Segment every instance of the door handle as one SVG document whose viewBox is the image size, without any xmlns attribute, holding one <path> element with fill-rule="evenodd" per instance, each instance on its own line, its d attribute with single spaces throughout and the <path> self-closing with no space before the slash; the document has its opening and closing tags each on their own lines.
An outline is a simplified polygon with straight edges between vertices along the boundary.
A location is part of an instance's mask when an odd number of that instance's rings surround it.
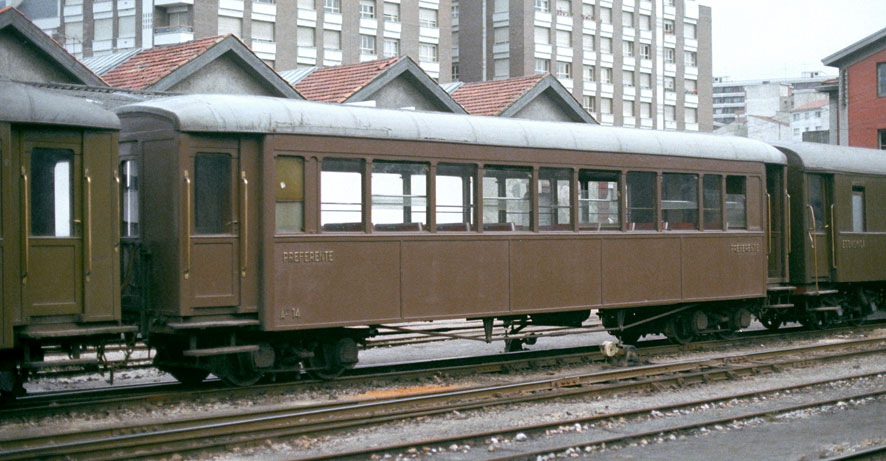
<svg viewBox="0 0 886 461">
<path fill-rule="evenodd" d="M 84 169 L 84 175 L 86 186 L 86 230 L 85 234 L 86 240 L 86 250 L 87 261 L 85 279 L 89 283 L 92 266 L 92 217 L 91 213 L 92 209 L 92 181 L 88 169 Z"/>
<path fill-rule="evenodd" d="M 241 228 L 242 235 L 241 250 L 241 277 L 245 278 L 247 274 L 248 262 L 248 183 L 246 171 L 241 171 L 241 178 L 243 194 L 241 217 L 243 221 L 243 225 Z"/>
<path fill-rule="evenodd" d="M 831 220 L 830 224 L 831 234 L 831 257 L 832 265 L 833 269 L 837 269 L 836 260 L 835 248 L 836 234 L 835 209 L 835 204 L 832 203 L 830 207 L 830 216 Z"/>
<path fill-rule="evenodd" d="M 24 261 L 22 275 L 22 284 L 26 286 L 28 277 L 30 257 L 29 246 L 30 218 L 30 197 L 29 178 L 25 166 L 21 166 L 21 176 L 23 180 L 23 196 L 22 194 L 23 205 L 22 203 L 24 217 L 23 222 L 23 245 Z"/>
<path fill-rule="evenodd" d="M 186 263 L 184 271 L 184 279 L 189 279 L 190 268 L 191 264 L 191 205 L 191 180 L 189 176 L 189 170 L 184 171 L 185 192 L 186 214 L 185 218 L 186 240 L 185 250 L 186 254 Z"/>
</svg>

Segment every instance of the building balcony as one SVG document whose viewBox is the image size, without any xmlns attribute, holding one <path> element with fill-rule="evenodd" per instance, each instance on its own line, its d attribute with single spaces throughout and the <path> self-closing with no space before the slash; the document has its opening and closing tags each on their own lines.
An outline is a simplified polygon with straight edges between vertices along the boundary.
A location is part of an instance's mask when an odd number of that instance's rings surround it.
<svg viewBox="0 0 886 461">
<path fill-rule="evenodd" d="M 194 40 L 194 35 L 192 26 L 188 25 L 179 25 L 177 26 L 169 26 L 155 27 L 154 32 L 153 44 L 156 46 L 185 43 Z"/>
<path fill-rule="evenodd" d="M 270 57 L 262 56 L 263 55 L 276 55 L 276 42 L 267 40 L 255 39 L 253 37 L 251 44 L 251 49 L 259 56 L 264 59 L 274 59 Z"/>
<path fill-rule="evenodd" d="M 170 7 L 183 6 L 194 5 L 194 0 L 154 0 L 154 7 L 161 7 L 166 8 Z"/>
<path fill-rule="evenodd" d="M 252 7 L 252 15 L 253 19 L 272 21 L 276 18 L 277 7 L 273 0 L 253 0 Z"/>
</svg>

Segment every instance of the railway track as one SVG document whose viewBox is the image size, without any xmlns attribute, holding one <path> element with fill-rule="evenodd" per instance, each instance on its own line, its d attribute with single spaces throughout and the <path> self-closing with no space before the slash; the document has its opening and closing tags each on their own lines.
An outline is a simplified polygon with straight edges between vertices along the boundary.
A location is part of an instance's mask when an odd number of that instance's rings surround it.
<svg viewBox="0 0 886 461">
<path fill-rule="evenodd" d="M 728 379 L 759 373 L 775 372 L 792 367 L 804 367 L 861 356 L 886 353 L 886 338 L 868 338 L 802 347 L 787 348 L 755 353 L 728 354 L 704 359 L 645 366 L 501 385 L 443 391 L 388 399 L 375 398 L 302 407 L 205 417 L 163 423 L 139 424 L 70 433 L 33 436 L 4 440 L 0 459 L 50 458 L 55 457 L 106 459 L 157 456 L 172 453 L 192 452 L 275 438 L 293 437 L 338 429 L 370 426 L 403 419 L 499 405 L 581 396 L 597 396 Z M 343 456 L 367 456 L 370 452 L 335 454 L 336 458 Z"/>
<path fill-rule="evenodd" d="M 257 393 L 290 392 L 328 382 L 308 379 L 303 375 L 290 380 L 242 388 L 231 388 L 212 378 L 199 386 L 191 387 L 174 382 L 156 384 L 120 385 L 105 389 L 37 393 L 23 397 L 0 410 L 0 419 L 26 410 L 32 415 L 73 411 L 105 405 L 147 402 L 159 403 L 197 398 L 241 398 Z M 359 367 L 336 379 L 333 383 L 353 383 L 384 379 L 419 379 L 424 377 L 444 375 L 452 377 L 480 374 L 502 373 L 567 366 L 605 360 L 597 346 L 441 359 Z M 782 329 L 775 333 L 764 330 L 744 332 L 736 339 L 701 341 L 685 345 L 673 345 L 664 340 L 649 340 L 641 342 L 641 355 L 646 356 L 681 354 L 693 351 L 709 351 L 726 350 L 762 340 L 805 340 L 842 334 L 858 334 L 882 328 L 882 324 L 873 323 L 858 327 L 847 327 L 828 330 Z"/>
</svg>

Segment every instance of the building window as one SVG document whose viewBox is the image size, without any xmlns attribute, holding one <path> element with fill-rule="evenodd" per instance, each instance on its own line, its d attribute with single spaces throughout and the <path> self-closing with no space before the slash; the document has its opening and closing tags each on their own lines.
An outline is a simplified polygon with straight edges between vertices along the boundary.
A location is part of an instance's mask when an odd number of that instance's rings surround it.
<svg viewBox="0 0 886 461">
<path fill-rule="evenodd" d="M 451 6 L 451 19 L 454 20 L 459 19 L 460 11 L 459 5 L 456 3 Z"/>
<path fill-rule="evenodd" d="M 634 117 L 635 113 L 634 106 L 634 101 L 625 100 L 624 102 L 623 100 L 623 116 L 626 117 Z"/>
<path fill-rule="evenodd" d="M 688 94 L 697 94 L 697 81 L 692 79 L 684 79 L 684 83 L 685 93 Z"/>
<path fill-rule="evenodd" d="M 584 82 L 593 83 L 595 76 L 595 70 L 594 66 L 584 65 L 583 70 L 582 77 Z"/>
<path fill-rule="evenodd" d="M 496 44 L 507 43 L 509 42 L 509 27 L 499 27 L 494 29 L 494 39 Z"/>
<path fill-rule="evenodd" d="M 360 11 L 360 18 L 365 19 L 373 19 L 376 17 L 375 8 L 376 10 L 376 5 L 374 0 L 361 0 L 359 5 Z"/>
<path fill-rule="evenodd" d="M 494 62 L 494 79 L 503 79 L 508 78 L 509 74 L 509 58 L 503 59 L 496 59 Z"/>
<path fill-rule="evenodd" d="M 341 0 L 324 0 L 324 5 L 323 9 L 325 13 L 341 14 Z"/>
<path fill-rule="evenodd" d="M 882 130 L 878 130 L 878 135 L 879 141 L 878 145 L 879 149 L 884 150 L 886 150 L 886 129 L 880 129 Z"/>
<path fill-rule="evenodd" d="M 425 8 L 419 8 L 419 23 L 420 27 L 433 28 L 438 28 L 438 11 L 433 9 Z"/>
<path fill-rule="evenodd" d="M 648 15 L 640 15 L 639 18 L 639 27 L 641 31 L 650 31 L 651 29 L 651 17 Z"/>
<path fill-rule="evenodd" d="M 556 42 L 557 46 L 562 47 L 572 47 L 572 32 L 564 30 L 556 30 Z"/>
<path fill-rule="evenodd" d="M 607 7 L 601 7 L 600 12 L 601 22 L 604 24 L 612 24 L 612 9 Z"/>
<path fill-rule="evenodd" d="M 457 62 L 453 62 L 451 66 L 451 76 L 453 81 L 458 81 L 459 77 L 459 63 Z"/>
<path fill-rule="evenodd" d="M 600 111 L 601 114 L 612 114 L 612 98 L 601 98 Z"/>
<path fill-rule="evenodd" d="M 878 63 L 877 65 L 878 97 L 886 97 L 886 62 L 882 63 Z"/>
<path fill-rule="evenodd" d="M 495 0 L 494 7 L 494 12 L 497 13 L 505 13 L 509 11 L 509 0 Z"/>
<path fill-rule="evenodd" d="M 432 44 L 420 43 L 419 48 L 419 62 L 438 62 L 438 48 L 436 44 Z"/>
<path fill-rule="evenodd" d="M 550 44 L 550 29 L 543 27 L 535 27 L 534 31 L 535 43 L 538 44 Z"/>
<path fill-rule="evenodd" d="M 297 42 L 298 46 L 303 47 L 315 47 L 315 29 L 310 27 L 298 27 L 297 32 Z"/>
<path fill-rule="evenodd" d="M 663 19 L 663 25 L 664 33 L 672 35 L 675 34 L 675 25 L 674 20 L 665 19 L 664 21 Z"/>
<path fill-rule="evenodd" d="M 651 45 L 647 44 L 640 44 L 639 48 L 639 52 L 641 59 L 651 60 Z"/>
<path fill-rule="evenodd" d="M 550 72 L 550 61 L 546 59 L 541 59 L 535 58 L 535 74 L 544 74 Z"/>
<path fill-rule="evenodd" d="M 314 10 L 314 0 L 298 0 L 297 5 L 298 8 L 301 9 L 310 10 Z"/>
<path fill-rule="evenodd" d="M 535 0 L 535 11 L 542 12 L 550 12 L 550 4 L 549 0 Z"/>
<path fill-rule="evenodd" d="M 275 34 L 275 23 L 264 21 L 253 20 L 251 33 L 252 35 L 252 39 L 256 41 L 267 42 L 273 42 Z"/>
<path fill-rule="evenodd" d="M 341 32 L 339 31 L 326 29 L 324 32 L 324 40 L 323 45 L 324 49 L 331 50 L 341 50 Z"/>
<path fill-rule="evenodd" d="M 98 19 L 94 20 L 94 40 L 97 41 L 111 40 L 113 37 L 113 18 L 108 18 L 104 19 Z"/>
<path fill-rule="evenodd" d="M 675 91 L 675 85 L 676 80 L 675 77 L 669 77 L 667 76 L 663 78 L 663 82 L 664 88 L 667 91 Z"/>
<path fill-rule="evenodd" d="M 584 20 L 591 21 L 595 20 L 595 16 L 594 5 L 590 4 L 582 3 L 582 16 Z"/>
<path fill-rule="evenodd" d="M 612 82 L 612 69 L 610 68 L 601 68 L 601 79 L 602 83 L 607 84 L 611 84 Z"/>
<path fill-rule="evenodd" d="M 675 55 L 675 49 L 673 48 L 664 48 L 663 53 L 664 51 L 664 59 L 666 63 L 672 63 L 672 64 L 676 62 Z"/>
<path fill-rule="evenodd" d="M 693 67 L 697 67 L 697 53 L 688 51 L 684 53 L 684 65 L 687 66 Z"/>
<path fill-rule="evenodd" d="M 557 77 L 564 79 L 571 79 L 572 77 L 571 67 L 571 63 L 559 61 L 557 63 Z"/>
<path fill-rule="evenodd" d="M 394 57 L 399 56 L 400 52 L 400 43 L 398 39 L 390 39 L 386 38 L 384 41 L 384 57 Z"/>
<path fill-rule="evenodd" d="M 633 22 L 634 16 L 633 12 L 623 12 L 622 17 L 622 26 L 628 28 L 633 28 Z"/>
<path fill-rule="evenodd" d="M 688 108 L 688 107 L 684 109 L 685 116 L 684 119 L 685 119 L 685 123 L 689 123 L 693 124 L 697 123 L 697 109 L 695 108 Z"/>
<path fill-rule="evenodd" d="M 676 120 L 676 107 L 672 105 L 665 105 L 664 108 L 664 117 L 665 121 L 672 121 L 672 122 Z"/>
<path fill-rule="evenodd" d="M 594 36 L 586 34 L 582 36 L 582 47 L 585 52 L 592 52 L 595 50 L 594 43 Z"/>
<path fill-rule="evenodd" d="M 376 45 L 376 37 L 371 35 L 360 35 L 360 55 L 373 55 L 377 54 Z"/>
<path fill-rule="evenodd" d="M 383 6 L 384 18 L 385 22 L 400 23 L 400 5 L 397 3 L 385 2 Z"/>
<path fill-rule="evenodd" d="M 664 0 L 665 7 L 666 6 L 675 6 L 676 2 L 676 0 Z"/>
<path fill-rule="evenodd" d="M 634 87 L 634 71 L 632 71 L 624 70 L 623 72 L 622 70 L 623 81 L 623 85 L 626 87 Z"/>
<path fill-rule="evenodd" d="M 612 52 L 612 38 L 606 37 L 601 37 L 600 42 L 600 50 L 602 53 L 611 54 Z"/>
<path fill-rule="evenodd" d="M 583 107 L 586 111 L 590 113 L 594 112 L 595 108 L 595 98 L 594 96 L 584 95 L 583 98 L 582 103 Z"/>
<path fill-rule="evenodd" d="M 641 72 L 640 75 L 640 88 L 644 88 L 647 89 L 652 88 L 652 74 L 649 74 Z"/>
<path fill-rule="evenodd" d="M 627 41 L 623 41 L 623 51 L 624 57 L 633 57 L 634 55 L 634 42 Z"/>
<path fill-rule="evenodd" d="M 692 24 L 688 23 L 684 25 L 684 38 L 693 39 L 697 39 L 696 32 L 697 29 L 696 24 Z"/>
<path fill-rule="evenodd" d="M 239 37 L 242 36 L 242 18 L 238 18 L 223 16 L 218 16 L 218 34 L 221 35 L 231 34 Z"/>
<path fill-rule="evenodd" d="M 652 103 L 645 102 L 641 102 L 640 105 L 640 117 L 648 119 L 652 117 L 651 104 Z"/>
<path fill-rule="evenodd" d="M 136 35 L 136 16 L 127 16 L 118 18 L 118 38 L 134 38 Z"/>
</svg>

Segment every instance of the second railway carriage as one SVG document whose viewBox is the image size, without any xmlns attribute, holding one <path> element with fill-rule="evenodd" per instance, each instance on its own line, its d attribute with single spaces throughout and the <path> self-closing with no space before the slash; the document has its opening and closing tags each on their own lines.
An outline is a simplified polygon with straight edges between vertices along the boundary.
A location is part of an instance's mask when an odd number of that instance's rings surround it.
<svg viewBox="0 0 886 461">
<path fill-rule="evenodd" d="M 265 373 L 303 368 L 328 377 L 357 362 L 356 343 L 373 333 L 373 326 L 391 322 L 460 318 L 501 319 L 516 328 L 529 323 L 575 325 L 599 308 L 606 327 L 625 339 L 660 330 L 683 342 L 698 333 L 730 332 L 748 325 L 756 301 L 767 298 L 767 282 L 785 277 L 786 270 L 767 234 L 771 212 L 767 197 L 782 197 L 785 155 L 770 146 L 747 139 L 341 106 L 269 98 L 201 95 L 176 97 L 119 108 L 122 127 L 121 150 L 140 162 L 138 234 L 151 259 L 153 321 L 148 339 L 158 350 L 157 365 L 185 381 L 198 381 L 211 372 L 235 384 L 248 384 Z"/>
<path fill-rule="evenodd" d="M 765 309 L 760 312 L 760 320 L 769 327 L 774 328 L 787 321 L 797 321 L 815 327 L 825 327 L 839 320 L 847 320 L 851 323 L 861 321 L 881 305 L 886 271 L 886 200 L 886 160 L 878 150 L 808 143 L 778 144 L 789 160 L 790 234 L 790 280 L 786 287 L 792 295 L 790 303 Z"/>
</svg>

